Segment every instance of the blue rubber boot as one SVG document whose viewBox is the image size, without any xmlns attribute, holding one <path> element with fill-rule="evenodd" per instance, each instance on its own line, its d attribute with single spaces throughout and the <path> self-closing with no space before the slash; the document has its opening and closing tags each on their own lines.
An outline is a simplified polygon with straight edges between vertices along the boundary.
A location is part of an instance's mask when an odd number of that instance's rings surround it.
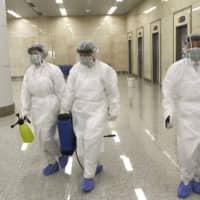
<svg viewBox="0 0 200 200">
<path fill-rule="evenodd" d="M 58 171 L 59 170 L 59 166 L 57 162 L 54 164 L 50 164 L 45 168 L 43 170 L 43 174 L 44 176 L 48 176 Z"/>
<path fill-rule="evenodd" d="M 185 198 L 189 196 L 192 190 L 193 186 L 193 181 L 190 181 L 188 185 L 186 185 L 182 182 L 184 181 L 181 181 L 178 189 L 178 197 L 183 198 Z"/>
<path fill-rule="evenodd" d="M 96 175 L 100 174 L 103 170 L 103 165 L 98 165 L 96 169 L 96 171 L 95 175 Z"/>
<path fill-rule="evenodd" d="M 198 194 L 200 194 L 200 182 L 198 182 L 194 180 L 193 183 L 193 191 Z"/>
<path fill-rule="evenodd" d="M 59 161 L 61 168 L 65 168 L 68 162 L 68 156 L 66 155 L 62 155 L 64 156 L 59 157 Z"/>
<path fill-rule="evenodd" d="M 88 179 L 84 178 L 81 184 L 81 189 L 86 192 L 89 192 L 94 189 L 94 179 Z"/>
</svg>

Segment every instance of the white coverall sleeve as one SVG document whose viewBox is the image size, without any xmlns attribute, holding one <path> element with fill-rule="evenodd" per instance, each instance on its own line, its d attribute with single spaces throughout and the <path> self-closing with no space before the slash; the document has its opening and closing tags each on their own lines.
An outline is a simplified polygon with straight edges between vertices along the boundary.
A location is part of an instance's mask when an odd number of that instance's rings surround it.
<svg viewBox="0 0 200 200">
<path fill-rule="evenodd" d="M 72 107 L 75 95 L 75 90 L 74 86 L 75 80 L 75 75 L 73 71 L 73 69 L 71 69 L 69 74 L 66 86 L 65 91 L 63 102 L 63 111 L 67 113 L 72 111 Z"/>
<path fill-rule="evenodd" d="M 182 72 L 182 67 L 179 65 L 175 64 L 171 66 L 168 71 L 162 85 L 162 91 L 164 99 L 163 100 L 164 115 L 164 119 L 168 118 L 166 117 L 169 116 L 173 117 L 175 110 L 175 104 L 177 96 L 177 89 L 178 83 L 180 79 Z"/>
<path fill-rule="evenodd" d="M 108 118 L 116 118 L 118 115 L 120 111 L 120 97 L 118 87 L 118 81 L 116 72 L 110 67 L 106 70 L 106 74 L 104 76 L 105 90 L 108 101 Z"/>
<path fill-rule="evenodd" d="M 27 75 L 25 74 L 22 85 L 21 96 L 21 112 L 23 116 L 27 116 L 30 112 L 31 108 L 31 94 L 28 87 L 27 82 Z"/>
<path fill-rule="evenodd" d="M 60 69 L 56 66 L 55 66 L 54 70 L 52 72 L 52 80 L 54 85 L 54 89 L 55 93 L 59 100 L 61 104 L 61 109 L 63 106 L 63 102 L 65 91 L 65 83 L 64 76 Z"/>
</svg>

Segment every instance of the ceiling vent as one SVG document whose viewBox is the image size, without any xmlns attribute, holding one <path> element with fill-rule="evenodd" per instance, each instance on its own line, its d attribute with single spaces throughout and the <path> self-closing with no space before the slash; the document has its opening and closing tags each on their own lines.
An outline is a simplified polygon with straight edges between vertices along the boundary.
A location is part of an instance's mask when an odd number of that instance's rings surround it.
<svg viewBox="0 0 200 200">
<path fill-rule="evenodd" d="M 24 0 L 25 3 L 31 8 L 32 8 L 32 9 L 37 15 L 42 16 L 43 15 L 42 12 L 40 12 L 38 8 L 30 1 L 32 0 Z"/>
</svg>

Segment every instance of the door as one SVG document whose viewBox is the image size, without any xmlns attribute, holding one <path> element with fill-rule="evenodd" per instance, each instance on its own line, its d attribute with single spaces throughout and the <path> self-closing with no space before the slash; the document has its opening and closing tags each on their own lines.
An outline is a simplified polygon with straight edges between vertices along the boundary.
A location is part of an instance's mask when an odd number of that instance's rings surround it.
<svg viewBox="0 0 200 200">
<path fill-rule="evenodd" d="M 183 53 L 184 43 L 186 39 L 187 35 L 187 25 L 185 25 L 183 26 L 177 27 L 176 30 L 176 61 L 182 59 L 183 57 Z"/>
<path fill-rule="evenodd" d="M 153 56 L 152 54 L 153 58 L 153 82 L 155 83 L 159 83 L 159 59 L 160 61 L 159 56 L 159 33 L 155 33 L 154 35 L 153 33 L 152 42 L 152 48 Z"/>
<path fill-rule="evenodd" d="M 138 39 L 138 74 L 139 78 L 142 78 L 142 74 L 143 62 L 143 44 L 142 46 L 143 42 L 142 40 L 144 39 L 141 37 L 139 38 Z"/>
<path fill-rule="evenodd" d="M 129 54 L 128 52 L 129 58 L 129 74 L 132 74 L 132 40 L 128 40 L 128 50 Z"/>
</svg>

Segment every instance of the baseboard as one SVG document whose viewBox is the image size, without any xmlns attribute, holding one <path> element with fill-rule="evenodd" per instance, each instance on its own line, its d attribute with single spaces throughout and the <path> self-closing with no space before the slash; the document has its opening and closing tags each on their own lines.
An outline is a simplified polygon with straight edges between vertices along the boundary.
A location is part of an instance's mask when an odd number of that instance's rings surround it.
<svg viewBox="0 0 200 200">
<path fill-rule="evenodd" d="M 153 83 L 153 81 L 149 79 L 144 77 L 143 79 L 148 82 L 151 83 Z"/>
<path fill-rule="evenodd" d="M 0 118 L 3 117 L 5 117 L 11 115 L 15 112 L 15 104 L 14 103 L 12 104 L 7 106 L 1 107 L 0 108 Z"/>
<path fill-rule="evenodd" d="M 128 74 L 128 72 L 126 71 L 117 71 L 117 74 Z"/>
<path fill-rule="evenodd" d="M 25 76 L 11 76 L 11 80 L 15 81 L 16 80 L 23 80 L 23 77 Z"/>
</svg>

